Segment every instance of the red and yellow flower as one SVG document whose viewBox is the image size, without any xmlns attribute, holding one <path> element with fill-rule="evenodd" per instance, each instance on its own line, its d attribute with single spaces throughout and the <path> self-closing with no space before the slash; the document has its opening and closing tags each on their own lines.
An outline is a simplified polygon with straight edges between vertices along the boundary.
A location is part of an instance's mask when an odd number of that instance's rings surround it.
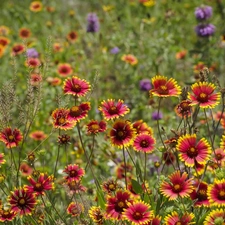
<svg viewBox="0 0 225 225">
<path fill-rule="evenodd" d="M 59 108 L 55 110 L 54 110 L 52 114 L 53 122 L 53 126 L 54 128 L 63 129 L 65 130 L 72 129 L 76 124 L 77 123 L 68 119 L 69 111 L 68 109 L 63 108 Z"/>
<path fill-rule="evenodd" d="M 14 56 L 22 54 L 25 50 L 25 46 L 22 44 L 14 44 L 12 48 L 12 55 Z"/>
<path fill-rule="evenodd" d="M 211 206 L 224 207 L 225 205 L 225 179 L 221 179 L 223 180 L 215 180 L 213 184 L 211 184 L 208 186 L 208 190 L 207 192 L 209 201 L 211 205 Z"/>
<path fill-rule="evenodd" d="M 192 213 L 185 213 L 184 215 L 180 216 L 179 216 L 177 212 L 173 211 L 171 214 L 166 216 L 164 220 L 165 220 L 165 225 L 188 225 L 195 224 L 194 220 L 193 222 L 194 216 L 194 214 Z"/>
<path fill-rule="evenodd" d="M 0 168 L 2 164 L 5 164 L 6 160 L 4 158 L 4 153 L 0 153 Z"/>
<path fill-rule="evenodd" d="M 132 124 L 134 129 L 135 129 L 136 133 L 137 134 L 144 133 L 148 133 L 149 135 L 153 135 L 153 131 L 152 128 L 147 125 L 147 123 L 142 120 L 137 120 L 139 121 L 136 121 Z"/>
<path fill-rule="evenodd" d="M 33 193 L 34 193 L 38 196 L 41 195 L 45 195 L 45 191 L 49 190 L 53 190 L 54 188 L 54 182 L 53 184 L 54 177 L 52 176 L 48 176 L 48 175 L 44 173 L 40 173 L 39 176 L 36 181 L 32 176 L 30 176 L 27 178 L 31 186 L 26 185 L 25 188 L 28 192 Z"/>
<path fill-rule="evenodd" d="M 9 202 L 11 206 L 11 211 L 19 214 L 22 216 L 31 214 L 34 209 L 35 209 L 36 201 L 35 194 L 33 193 L 28 192 L 25 188 L 18 188 L 13 191 L 9 197 Z"/>
<path fill-rule="evenodd" d="M 183 118 L 190 117 L 192 112 L 192 110 L 191 101 L 189 100 L 184 100 L 182 101 L 175 107 L 175 111 L 178 116 Z"/>
<path fill-rule="evenodd" d="M 81 97 L 85 96 L 90 89 L 90 85 L 86 80 L 78 78 L 79 77 L 74 76 L 71 78 L 69 78 L 64 81 L 64 85 L 63 89 L 65 94 L 67 94 L 72 95 L 77 97 Z"/>
<path fill-rule="evenodd" d="M 179 157 L 181 161 L 183 161 L 185 165 L 189 167 L 193 167 L 195 165 L 195 161 L 200 164 L 206 164 L 207 160 L 209 160 L 211 152 L 212 151 L 210 145 L 206 139 L 205 138 L 201 138 L 198 142 L 197 139 L 196 134 L 185 134 L 187 135 L 180 136 L 178 140 L 178 144 L 177 144 L 176 148 L 179 153 Z"/>
<path fill-rule="evenodd" d="M 126 120 L 117 120 L 113 125 L 112 129 L 111 129 L 109 134 L 112 145 L 114 145 L 121 148 L 124 147 L 126 147 L 132 144 L 133 140 L 135 136 L 135 132 L 130 122 Z"/>
<path fill-rule="evenodd" d="M 76 31 L 70 31 L 67 35 L 67 40 L 72 43 L 76 42 L 78 38 L 78 35 Z"/>
<path fill-rule="evenodd" d="M 211 206 L 210 205 L 208 198 L 207 192 L 208 188 L 208 184 L 207 183 L 202 181 L 202 182 L 197 181 L 194 183 L 194 187 L 193 192 L 190 193 L 190 196 L 191 198 L 194 202 L 194 206 L 199 207 L 203 206 L 207 207 Z"/>
<path fill-rule="evenodd" d="M 153 136 L 148 134 L 149 133 L 141 133 L 139 134 L 135 137 L 133 145 L 134 149 L 134 150 L 146 153 L 152 153 L 154 149 L 154 146 L 156 142 L 154 137 Z"/>
<path fill-rule="evenodd" d="M 62 77 L 66 77 L 71 75 L 73 72 L 72 66 L 68 63 L 60 63 L 58 66 L 57 70 L 58 74 Z"/>
<path fill-rule="evenodd" d="M 108 219 L 117 220 L 124 220 L 123 214 L 122 214 L 127 207 L 128 209 L 128 204 L 133 202 L 133 201 L 129 192 L 127 191 L 118 190 L 115 195 L 116 196 L 110 196 L 110 194 L 107 198 L 106 207 L 106 213 L 105 217 Z"/>
<path fill-rule="evenodd" d="M 216 223 L 216 221 L 220 221 L 220 223 L 217 223 L 223 225 L 225 222 L 225 213 L 224 209 L 215 209 L 211 211 L 206 217 L 204 221 L 204 225 L 215 225 Z"/>
<path fill-rule="evenodd" d="M 77 217 L 78 216 L 82 213 L 84 212 L 84 208 L 83 204 L 82 204 L 78 202 L 71 202 L 67 208 L 67 213 L 73 217 Z"/>
<path fill-rule="evenodd" d="M 80 104 L 81 105 L 71 107 L 68 114 L 68 120 L 75 122 L 81 121 L 80 120 L 85 118 L 88 114 L 88 111 L 91 109 L 90 102 L 84 102 Z"/>
<path fill-rule="evenodd" d="M 11 148 L 16 147 L 20 144 L 19 143 L 23 138 L 22 134 L 21 134 L 20 130 L 15 128 L 13 131 L 12 128 L 8 127 L 6 128 L 4 128 L 0 133 L 0 141 L 4 142 L 6 146 L 6 148 Z"/>
<path fill-rule="evenodd" d="M 12 211 L 11 208 L 6 209 L 2 208 L 0 210 L 0 222 L 8 223 L 6 222 L 8 221 L 12 221 L 16 216 L 16 212 Z"/>
<path fill-rule="evenodd" d="M 7 38 L 3 36 L 0 36 L 0 45 L 4 47 L 6 47 L 10 42 L 11 41 Z"/>
<path fill-rule="evenodd" d="M 71 181 L 75 180 L 76 181 L 80 181 L 82 177 L 83 177 L 85 173 L 84 169 L 80 167 L 76 164 L 71 164 L 67 166 L 66 166 L 64 170 L 62 171 L 64 172 L 68 175 L 64 178 L 67 180 Z"/>
<path fill-rule="evenodd" d="M 126 54 L 128 55 L 123 55 L 121 58 L 121 60 L 133 66 L 137 64 L 138 62 L 138 60 L 134 55 L 130 54 Z"/>
<path fill-rule="evenodd" d="M 32 3 L 31 1 L 30 7 L 29 7 L 31 11 L 36 12 L 37 12 L 41 11 L 43 7 L 42 2 L 38 1 L 33 1 Z"/>
<path fill-rule="evenodd" d="M 188 179 L 188 175 L 186 172 L 182 173 L 182 175 L 180 171 L 176 171 L 170 175 L 169 178 L 169 182 L 165 181 L 162 182 L 160 188 L 160 192 L 166 197 L 170 199 L 168 200 L 174 200 L 180 197 L 182 198 L 189 197 L 189 194 L 193 191 L 192 178 Z"/>
<path fill-rule="evenodd" d="M 41 66 L 41 61 L 37 58 L 28 58 L 25 62 L 25 66 L 31 68 L 36 68 L 40 66 Z"/>
<path fill-rule="evenodd" d="M 98 206 L 93 206 L 89 209 L 88 213 L 93 222 L 100 225 L 104 223 L 104 213 L 102 212 L 100 207 Z"/>
<path fill-rule="evenodd" d="M 19 31 L 19 36 L 23 39 L 29 38 L 31 35 L 31 31 L 27 28 L 21 28 Z"/>
<path fill-rule="evenodd" d="M 99 106 L 99 111 L 101 111 L 103 115 L 103 117 L 107 120 L 119 118 L 120 116 L 124 116 L 126 114 L 130 111 L 128 107 L 124 104 L 123 100 L 120 100 L 116 101 L 112 99 L 108 99 L 110 100 L 104 101 L 102 102 L 100 108 Z"/>
<path fill-rule="evenodd" d="M 30 82 L 31 86 L 36 87 L 37 87 L 41 84 L 42 80 L 42 75 L 37 73 L 32 73 L 30 76 Z"/>
<path fill-rule="evenodd" d="M 212 83 L 204 82 L 196 82 L 198 83 L 194 83 L 191 87 L 192 91 L 192 93 L 188 93 L 188 98 L 193 102 L 189 105 L 199 105 L 200 108 L 213 108 L 220 103 L 220 93 L 215 93 L 216 86 Z"/>
<path fill-rule="evenodd" d="M 141 225 L 146 224 L 151 221 L 153 214 L 152 210 L 151 212 L 150 209 L 150 205 L 142 201 L 137 201 L 129 205 L 129 207 L 124 210 L 123 215 L 127 221 L 131 223 L 133 225 Z"/>
<path fill-rule="evenodd" d="M 87 130 L 88 134 L 97 134 L 101 132 L 104 132 L 106 129 L 106 122 L 102 120 L 100 121 L 95 120 L 91 120 L 87 125 L 86 128 L 87 126 Z"/>
<path fill-rule="evenodd" d="M 159 75 L 158 75 L 152 78 L 152 80 L 153 88 L 149 91 L 150 93 L 150 95 L 161 97 L 168 97 L 173 96 L 178 97 L 181 93 L 181 87 L 177 85 L 177 82 L 172 78 L 168 79 L 167 77 Z"/>
</svg>

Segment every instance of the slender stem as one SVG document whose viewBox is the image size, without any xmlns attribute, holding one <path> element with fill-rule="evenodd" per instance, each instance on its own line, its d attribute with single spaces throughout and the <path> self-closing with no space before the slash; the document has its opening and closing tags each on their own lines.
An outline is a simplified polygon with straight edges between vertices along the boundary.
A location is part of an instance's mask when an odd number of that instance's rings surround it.
<svg viewBox="0 0 225 225">
<path fill-rule="evenodd" d="M 46 211 L 47 208 L 47 206 L 44 200 L 42 194 L 41 197 L 43 203 L 45 207 L 45 211 L 47 212 L 48 215 L 54 223 L 56 222 L 53 217 L 52 217 L 50 213 L 48 213 L 47 209 Z"/>
<path fill-rule="evenodd" d="M 0 185 L 0 188 L 5 195 L 8 196 L 8 195 L 2 187 Z"/>
<path fill-rule="evenodd" d="M 54 177 L 56 177 L 57 163 L 58 165 L 59 157 L 60 145 L 58 145 L 57 156 L 54 170 Z M 59 137 L 60 135 L 60 128 L 59 130 Z"/>
<path fill-rule="evenodd" d="M 88 163 L 88 158 L 89 160 L 87 153 L 85 149 L 81 135 L 79 121 L 77 124 L 77 128 L 79 137 L 82 147 L 84 151 L 85 156 Z M 95 181 L 96 187 L 99 189 L 101 189 L 101 187 L 93 171 L 92 166 L 90 163 L 89 167 L 91 171 L 93 177 Z"/>
<path fill-rule="evenodd" d="M 11 166 L 13 163 L 16 171 L 17 169 L 17 168 L 14 156 L 12 150 L 11 146 L 10 148 L 11 158 Z"/>
<path fill-rule="evenodd" d="M 146 175 L 147 161 L 147 154 L 145 151 L 144 156 L 144 184 L 146 180 Z"/>
<path fill-rule="evenodd" d="M 125 178 L 125 182 L 126 188 L 127 190 L 127 168 L 126 163 L 125 152 L 124 145 L 123 148 L 123 152 L 124 166 Z"/>
<path fill-rule="evenodd" d="M 204 113 L 207 125 L 208 133 L 211 143 L 211 146 L 215 154 L 214 146 L 213 145 L 213 141 L 211 135 L 209 124 L 206 112 L 205 108 L 204 111 Z"/>
<path fill-rule="evenodd" d="M 93 154 L 95 141 L 95 135 L 93 135 L 92 144 L 91 152 L 90 155 L 88 159 L 88 161 L 86 165 L 85 170 L 86 171 L 91 160 L 91 158 Z"/>
</svg>

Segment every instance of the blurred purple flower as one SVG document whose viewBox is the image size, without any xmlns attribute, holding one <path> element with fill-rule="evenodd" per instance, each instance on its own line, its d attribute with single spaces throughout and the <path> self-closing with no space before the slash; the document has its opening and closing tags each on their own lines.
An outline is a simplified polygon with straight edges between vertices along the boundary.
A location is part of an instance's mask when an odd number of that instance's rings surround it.
<svg viewBox="0 0 225 225">
<path fill-rule="evenodd" d="M 141 80 L 140 80 L 139 84 L 140 90 L 144 91 L 148 91 L 152 88 L 151 81 L 148 79 L 143 79 Z"/>
<path fill-rule="evenodd" d="M 201 20 L 205 20 L 211 17 L 212 15 L 212 7 L 208 6 L 202 6 L 204 7 L 200 7 L 196 8 L 195 13 L 196 19 Z"/>
<path fill-rule="evenodd" d="M 163 118 L 163 115 L 160 111 L 158 114 L 158 111 L 156 111 L 152 113 L 152 119 L 155 120 L 159 120 Z"/>
<path fill-rule="evenodd" d="M 117 47 L 115 47 L 111 49 L 110 52 L 112 54 L 118 54 L 120 51 L 121 50 Z"/>
<path fill-rule="evenodd" d="M 196 34 L 201 37 L 208 37 L 214 34 L 215 30 L 215 26 L 212 24 L 200 24 L 196 26 L 195 29 Z"/>
<path fill-rule="evenodd" d="M 37 52 L 35 48 L 28 48 L 26 52 L 27 57 L 30 58 L 38 58 L 39 57 L 39 53 Z"/>
<path fill-rule="evenodd" d="M 92 32 L 94 33 L 99 31 L 99 26 L 100 28 L 98 16 L 94 13 L 89 13 L 87 17 L 87 32 Z"/>
</svg>

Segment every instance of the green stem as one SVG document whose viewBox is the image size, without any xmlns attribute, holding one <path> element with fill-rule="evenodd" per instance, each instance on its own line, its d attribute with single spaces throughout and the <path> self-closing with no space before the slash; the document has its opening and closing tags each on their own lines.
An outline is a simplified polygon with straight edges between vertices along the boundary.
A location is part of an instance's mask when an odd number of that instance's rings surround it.
<svg viewBox="0 0 225 225">
<path fill-rule="evenodd" d="M 94 147 L 95 139 L 95 135 L 93 135 L 92 144 L 91 152 L 89 157 L 88 160 L 88 161 L 86 165 L 85 170 L 86 171 L 91 160 L 92 154 L 93 156 Z"/>
<path fill-rule="evenodd" d="M 125 152 L 124 145 L 123 148 L 123 152 L 124 166 L 125 178 L 125 182 L 126 188 L 127 190 L 127 170 L 126 163 Z"/>
<path fill-rule="evenodd" d="M 57 164 L 58 164 L 59 159 L 59 155 L 60 145 L 58 145 L 57 154 L 57 156 L 54 170 L 54 177 L 56 177 Z M 59 130 L 59 137 L 60 135 L 60 128 Z"/>
</svg>

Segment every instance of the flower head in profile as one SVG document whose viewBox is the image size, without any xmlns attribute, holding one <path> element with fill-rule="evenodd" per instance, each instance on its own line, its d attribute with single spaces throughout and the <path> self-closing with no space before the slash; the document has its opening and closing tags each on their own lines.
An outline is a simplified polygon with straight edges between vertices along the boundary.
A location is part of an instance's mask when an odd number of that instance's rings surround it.
<svg viewBox="0 0 225 225">
<path fill-rule="evenodd" d="M 126 177 L 128 181 L 130 181 L 132 177 L 133 169 L 134 169 L 133 167 L 130 163 L 126 163 L 126 166 L 123 162 L 119 164 L 118 164 L 116 168 L 116 175 L 117 179 L 124 179 L 125 177 L 125 169 L 126 171 Z"/>
<path fill-rule="evenodd" d="M 197 207 L 206 206 L 204 207 L 209 207 L 210 205 L 208 198 L 207 192 L 208 186 L 208 184 L 207 183 L 202 181 L 203 182 L 196 181 L 193 186 L 194 186 L 193 192 L 190 193 L 190 196 L 191 198 L 194 202 L 194 206 Z"/>
<path fill-rule="evenodd" d="M 192 110 L 191 101 L 189 100 L 183 100 L 175 107 L 175 111 L 178 116 L 183 118 L 190 117 L 192 112 Z"/>
<path fill-rule="evenodd" d="M 88 134 L 97 134 L 101 132 L 104 132 L 106 129 L 106 122 L 103 120 L 99 121 L 95 120 L 91 120 L 87 125 L 87 130 Z"/>
<path fill-rule="evenodd" d="M 193 102 L 189 105 L 199 105 L 200 108 L 213 108 L 220 103 L 220 95 L 219 93 L 215 93 L 216 86 L 212 83 L 204 82 L 196 82 L 198 83 L 194 83 L 191 87 L 192 91 L 192 93 L 188 93 L 188 98 Z"/>
<path fill-rule="evenodd" d="M 112 99 L 108 99 L 110 100 L 104 101 L 102 102 L 100 108 L 99 106 L 99 111 L 101 111 L 105 119 L 107 120 L 119 118 L 120 116 L 124 116 L 126 114 L 130 111 L 128 107 L 124 104 L 123 100 L 120 100 L 116 101 Z"/>
<path fill-rule="evenodd" d="M 204 221 L 204 225 L 214 225 L 219 224 L 223 225 L 225 222 L 225 213 L 224 209 L 213 209 L 206 217 Z"/>
<path fill-rule="evenodd" d="M 68 118 L 69 110 L 64 108 L 58 108 L 52 112 L 53 123 L 53 127 L 55 128 L 62 129 L 66 130 L 71 129 L 76 125 L 76 122 L 74 121 L 69 120 Z"/>
<path fill-rule="evenodd" d="M 90 84 L 85 80 L 79 78 L 75 76 L 71 77 L 73 78 L 69 78 L 64 81 L 64 85 L 63 89 L 65 94 L 67 94 L 72 95 L 77 97 L 81 97 L 85 96 L 90 89 Z"/>
<path fill-rule="evenodd" d="M 42 75 L 37 73 L 32 73 L 30 76 L 30 77 L 29 81 L 31 86 L 35 87 L 39 87 L 42 82 Z"/>
<path fill-rule="evenodd" d="M 171 214 L 166 216 L 165 219 L 165 225 L 188 225 L 195 224 L 194 220 L 193 222 L 194 217 L 195 217 L 193 213 L 185 213 L 184 215 L 180 216 L 179 216 L 177 212 L 173 211 Z"/>
<path fill-rule="evenodd" d="M 63 184 L 68 187 L 70 192 L 73 194 L 79 194 L 83 192 L 86 192 L 87 190 L 87 188 L 81 184 L 81 180 L 77 181 L 78 180 L 69 180 L 69 179 Z"/>
<path fill-rule="evenodd" d="M 19 129 L 13 129 L 9 127 L 5 128 L 0 132 L 0 141 L 4 142 L 6 146 L 6 148 L 11 148 L 16 147 L 18 146 L 20 141 L 24 138 L 23 137 Z"/>
<path fill-rule="evenodd" d="M 78 216 L 82 213 L 84 212 L 84 208 L 83 204 L 82 204 L 78 202 L 71 202 L 67 208 L 67 213 L 73 217 L 77 217 Z"/>
<path fill-rule="evenodd" d="M 132 124 L 134 129 L 135 129 L 136 134 L 145 133 L 149 133 L 147 134 L 153 135 L 153 131 L 152 128 L 147 125 L 147 123 L 142 120 L 138 120 L 136 121 Z"/>
<path fill-rule="evenodd" d="M 22 162 L 20 166 L 20 170 L 22 174 L 22 176 L 28 176 L 32 174 L 33 173 L 33 169 L 28 163 L 24 162 Z"/>
<path fill-rule="evenodd" d="M 29 7 L 31 11 L 36 12 L 37 12 L 41 11 L 43 7 L 42 2 L 38 1 L 33 1 L 32 3 L 31 1 L 30 7 Z"/>
<path fill-rule="evenodd" d="M 185 165 L 189 167 L 193 167 L 195 163 L 196 162 L 198 162 L 200 164 L 206 164 L 207 161 L 210 157 L 211 153 L 211 149 L 210 145 L 206 139 L 205 138 L 201 138 L 198 142 L 196 134 L 185 134 L 187 135 L 180 136 L 178 140 L 178 144 L 177 144 L 176 148 L 179 153 L 179 157 L 181 161 L 183 161 Z"/>
<path fill-rule="evenodd" d="M 99 31 L 100 26 L 98 16 L 94 13 L 89 13 L 87 17 L 87 27 L 86 31 L 88 32 L 95 33 Z"/>
<path fill-rule="evenodd" d="M 131 223 L 133 225 L 141 225 L 146 224 L 151 221 L 153 214 L 152 210 L 151 212 L 150 209 L 150 205 L 142 201 L 137 201 L 129 205 L 129 207 L 124 210 L 123 215 L 127 221 Z"/>
<path fill-rule="evenodd" d="M 98 206 L 92 206 L 89 210 L 88 212 L 89 216 L 92 220 L 95 223 L 100 225 L 104 223 L 104 213 L 102 212 L 100 207 Z"/>
<path fill-rule="evenodd" d="M 121 148 L 124 147 L 126 147 L 132 144 L 135 134 L 135 132 L 130 122 L 126 120 L 117 120 L 113 125 L 112 129 L 110 130 L 110 134 L 109 134 L 111 142 L 114 145 Z"/>
<path fill-rule="evenodd" d="M 155 5 L 156 1 L 154 0 L 139 0 L 140 3 L 146 7 L 151 7 Z"/>
<path fill-rule="evenodd" d="M 6 47 L 10 42 L 11 41 L 7 38 L 3 36 L 0 36 L 0 44 L 2 47 Z"/>
<path fill-rule="evenodd" d="M 27 60 L 25 62 L 25 66 L 31 68 L 36 68 L 41 66 L 41 61 L 37 58 L 27 58 Z"/>
<path fill-rule="evenodd" d="M 30 215 L 34 209 L 36 204 L 36 198 L 34 193 L 32 193 L 28 192 L 25 188 L 18 188 L 13 191 L 9 197 L 9 202 L 11 206 L 11 211 L 17 213 L 22 216 L 25 215 Z"/>
<path fill-rule="evenodd" d="M 154 149 L 154 146 L 156 142 L 154 137 L 151 135 L 147 133 L 143 133 L 139 134 L 135 137 L 133 145 L 134 149 L 134 150 L 146 153 L 152 153 Z"/>
<path fill-rule="evenodd" d="M 105 215 L 107 219 L 118 220 L 124 220 L 124 218 L 122 214 L 127 207 L 128 209 L 128 204 L 133 202 L 133 201 L 129 192 L 127 191 L 118 190 L 115 194 L 115 196 L 109 196 L 107 197 L 106 208 L 106 215 Z"/>
<path fill-rule="evenodd" d="M 138 60 L 134 55 L 130 54 L 126 54 L 128 55 L 123 55 L 121 58 L 121 60 L 133 66 L 137 64 L 138 62 Z"/>
<path fill-rule="evenodd" d="M 60 63 L 58 66 L 57 70 L 58 74 L 62 77 L 65 77 L 70 76 L 73 72 L 73 70 L 70 64 L 68 63 Z"/>
<path fill-rule="evenodd" d="M 12 211 L 11 208 L 9 208 L 5 209 L 4 207 L 2 208 L 1 206 L 0 211 L 0 222 L 8 223 L 6 222 L 8 221 L 12 221 L 16 216 L 16 212 Z"/>
<path fill-rule="evenodd" d="M 179 197 L 183 198 L 185 197 L 189 197 L 189 195 L 192 191 L 193 190 L 192 179 L 188 179 L 188 175 L 186 172 L 182 173 L 182 175 L 180 171 L 176 171 L 170 175 L 169 178 L 169 182 L 165 181 L 162 182 L 160 188 L 160 192 L 166 197 L 170 199 L 168 200 L 174 200 L 178 198 Z"/>
<path fill-rule="evenodd" d="M 80 179 L 84 176 L 85 172 L 84 169 L 80 167 L 76 164 L 71 164 L 67 166 L 66 166 L 64 170 L 62 171 L 68 175 L 64 178 L 67 180 L 72 181 L 74 180 L 77 181 L 82 180 Z"/>
<path fill-rule="evenodd" d="M 25 187 L 26 190 L 31 193 L 35 193 L 37 197 L 38 196 L 41 195 L 45 195 L 45 191 L 52 190 L 54 189 L 54 185 L 53 180 L 54 180 L 53 176 L 48 176 L 48 175 L 44 173 L 40 173 L 37 179 L 36 180 L 31 176 L 30 176 L 27 178 L 31 186 L 27 185 Z"/>
<path fill-rule="evenodd" d="M 25 50 L 25 46 L 22 44 L 14 44 L 12 48 L 12 55 L 14 56 L 22 54 Z"/>
<path fill-rule="evenodd" d="M 152 80 L 153 87 L 150 91 L 150 95 L 161 97 L 168 97 L 173 96 L 178 97 L 181 93 L 181 87 L 177 85 L 177 82 L 172 78 L 168 79 L 167 77 L 159 75 L 158 75 L 152 78 Z"/>
<path fill-rule="evenodd" d="M 103 191 L 109 194 L 109 195 L 115 192 L 119 186 L 116 180 L 112 179 L 109 179 L 107 180 L 102 183 L 102 187 Z"/>
<path fill-rule="evenodd" d="M 220 179 L 222 180 L 215 180 L 214 183 L 209 185 L 208 188 L 207 192 L 209 201 L 211 206 L 224 207 L 225 205 L 225 179 Z"/>
<path fill-rule="evenodd" d="M 33 139 L 34 140 L 39 141 L 44 140 L 47 136 L 44 132 L 40 130 L 38 130 L 31 132 L 29 135 L 29 137 Z"/>
<path fill-rule="evenodd" d="M 77 106 L 74 106 L 69 109 L 68 120 L 76 122 L 81 121 L 79 120 L 83 119 L 88 115 L 88 111 L 91 109 L 90 102 L 84 102 Z"/>
</svg>

